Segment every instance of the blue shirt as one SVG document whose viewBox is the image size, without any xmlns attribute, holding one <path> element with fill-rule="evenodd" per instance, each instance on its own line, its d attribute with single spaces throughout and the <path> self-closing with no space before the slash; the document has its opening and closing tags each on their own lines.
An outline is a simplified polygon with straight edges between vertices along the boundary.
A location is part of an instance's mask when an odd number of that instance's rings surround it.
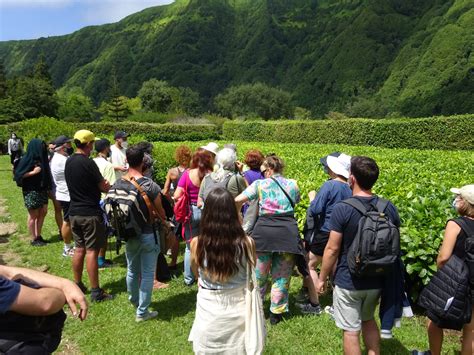
<svg viewBox="0 0 474 355">
<path fill-rule="evenodd" d="M 17 298 L 20 291 L 20 284 L 17 283 L 4 278 L 0 276 L 0 314 L 3 314 L 10 310 L 11 306 Z"/>
<path fill-rule="evenodd" d="M 318 224 L 316 227 L 318 231 L 330 233 L 329 223 L 334 206 L 339 202 L 352 196 L 352 191 L 347 183 L 331 179 L 327 181 L 322 185 L 315 198 L 311 203 L 310 208 L 310 214 L 312 218 L 318 217 Z"/>
<path fill-rule="evenodd" d="M 347 252 L 356 235 L 359 221 L 362 215 L 359 211 L 346 203 L 340 202 L 334 207 L 329 225 L 331 231 L 339 232 L 343 234 L 343 238 L 336 270 L 334 282 L 338 287 L 349 290 L 382 289 L 383 281 L 381 277 L 368 277 L 360 278 L 355 276 L 350 273 L 347 261 Z M 400 227 L 400 221 L 397 209 L 390 201 L 385 212 L 394 225 Z M 377 196 L 366 197 L 354 196 L 367 206 L 371 205 L 376 206 L 378 198 Z"/>
</svg>

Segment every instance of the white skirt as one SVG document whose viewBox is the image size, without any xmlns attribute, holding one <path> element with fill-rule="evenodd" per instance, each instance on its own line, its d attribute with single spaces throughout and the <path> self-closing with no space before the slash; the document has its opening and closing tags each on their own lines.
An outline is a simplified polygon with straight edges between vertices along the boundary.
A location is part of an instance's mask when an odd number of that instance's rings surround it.
<svg viewBox="0 0 474 355">
<path fill-rule="evenodd" d="M 196 310 L 195 319 L 187 341 L 193 342 L 193 350 L 195 354 L 245 354 L 245 316 L 246 312 L 245 301 L 245 288 L 241 288 L 228 290 L 210 290 L 199 288 L 197 296 Z"/>
</svg>

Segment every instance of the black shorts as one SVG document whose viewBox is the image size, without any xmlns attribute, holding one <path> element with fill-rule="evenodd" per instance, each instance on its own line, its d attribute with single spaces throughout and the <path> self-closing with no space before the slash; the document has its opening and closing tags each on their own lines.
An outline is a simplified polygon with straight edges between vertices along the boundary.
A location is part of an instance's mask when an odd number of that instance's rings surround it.
<svg viewBox="0 0 474 355">
<path fill-rule="evenodd" d="M 319 233 L 315 235 L 311 244 L 306 243 L 306 250 L 309 251 L 315 255 L 319 256 L 323 256 L 324 250 L 327 244 L 329 237 L 329 233 L 325 232 L 319 232 Z"/>
<path fill-rule="evenodd" d="M 107 245 L 106 228 L 102 214 L 99 216 L 70 216 L 71 228 L 76 247 L 97 250 L 103 248 Z"/>
<path fill-rule="evenodd" d="M 70 202 L 68 201 L 59 201 L 60 204 L 62 209 L 63 215 L 63 219 L 65 222 L 69 222 L 69 212 Z"/>
</svg>

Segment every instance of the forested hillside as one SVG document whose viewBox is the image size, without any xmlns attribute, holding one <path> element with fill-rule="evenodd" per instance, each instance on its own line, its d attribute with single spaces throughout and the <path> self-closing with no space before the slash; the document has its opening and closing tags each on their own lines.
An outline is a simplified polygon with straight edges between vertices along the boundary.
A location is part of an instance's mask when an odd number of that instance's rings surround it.
<svg viewBox="0 0 474 355">
<path fill-rule="evenodd" d="M 130 16 L 115 24 L 88 27 L 69 35 L 28 41 L 0 42 L 0 55 L 9 77 L 27 72 L 44 55 L 56 88 L 80 86 L 97 103 L 106 97 L 111 75 L 114 70 L 123 95 L 134 97 L 144 81 L 153 78 L 164 80 L 174 86 L 191 88 L 200 93 L 208 109 L 212 109 L 213 98 L 229 86 L 258 82 L 281 88 L 291 93 L 294 105 L 311 109 L 314 115 L 323 115 L 330 111 L 340 111 L 352 116 L 381 116 L 392 115 L 423 116 L 474 112 L 474 0 L 179 0 L 170 5 L 150 8 Z"/>
</svg>

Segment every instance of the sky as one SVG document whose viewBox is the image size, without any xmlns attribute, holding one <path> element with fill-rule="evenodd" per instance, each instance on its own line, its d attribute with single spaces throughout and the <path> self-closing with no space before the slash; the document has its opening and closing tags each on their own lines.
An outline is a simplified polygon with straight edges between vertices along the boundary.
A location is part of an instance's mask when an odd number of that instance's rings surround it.
<svg viewBox="0 0 474 355">
<path fill-rule="evenodd" d="M 68 34 L 87 26 L 116 22 L 125 17 L 148 7 L 172 3 L 174 0 L 0 0 L 0 41 L 28 39 Z"/>
</svg>

